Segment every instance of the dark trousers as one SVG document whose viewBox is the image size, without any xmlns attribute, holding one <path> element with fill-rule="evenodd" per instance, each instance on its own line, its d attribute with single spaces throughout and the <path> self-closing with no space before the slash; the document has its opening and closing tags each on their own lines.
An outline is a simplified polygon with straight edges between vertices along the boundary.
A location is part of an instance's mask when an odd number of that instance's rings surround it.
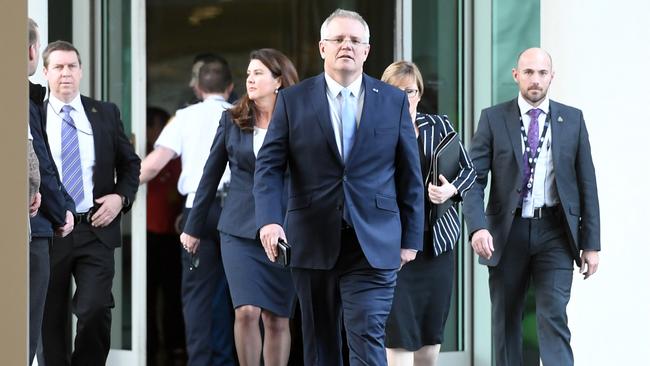
<svg viewBox="0 0 650 366">
<path fill-rule="evenodd" d="M 221 209 L 219 199 L 215 201 L 211 208 L 200 239 L 199 254 L 199 266 L 195 268 L 190 267 L 190 255 L 183 249 L 182 254 L 182 297 L 188 359 L 188 366 L 235 365 L 234 336 L 234 313 L 226 280 L 220 252 L 217 225 Z M 186 207 L 183 213 L 184 222 L 190 212 Z"/>
<path fill-rule="evenodd" d="M 343 365 L 342 352 L 341 321 L 342 315 L 349 348 L 350 366 L 367 365 L 378 366 L 387 365 L 384 343 L 385 325 L 391 307 L 396 280 L 397 270 L 382 270 L 372 268 L 365 258 L 353 229 L 342 230 L 341 252 L 333 270 L 320 270 L 292 268 L 292 275 L 300 303 L 302 318 L 304 365 L 334 366 Z"/>
<path fill-rule="evenodd" d="M 181 248 L 178 234 L 160 234 L 152 232 L 147 232 L 147 302 L 148 306 L 147 317 L 147 362 L 151 365 L 156 365 L 158 349 L 165 349 L 168 358 L 173 356 L 174 352 L 180 350 L 184 352 L 185 346 L 184 327 L 181 300 Z"/>
<path fill-rule="evenodd" d="M 99 241 L 87 223 L 79 223 L 69 235 L 64 238 L 55 238 L 52 246 L 50 280 L 43 321 L 43 355 L 47 366 L 80 365 L 105 365 L 110 347 L 111 310 L 115 306 L 111 290 L 114 273 L 114 249 Z M 71 312 L 78 316 L 77 332 L 74 342 L 74 352 L 71 352 Z M 77 286 L 74 296 L 70 297 L 72 276 Z"/>
<path fill-rule="evenodd" d="M 42 322 L 45 303 L 50 275 L 50 244 L 52 239 L 49 237 L 32 237 L 29 248 L 30 253 L 29 264 L 29 357 L 28 361 L 30 366 L 34 358 L 41 335 Z"/>
<path fill-rule="evenodd" d="M 492 336 L 496 366 L 519 366 L 523 364 L 522 340 L 522 319 L 525 298 L 530 279 L 534 286 L 536 305 L 537 330 L 539 341 L 541 359 L 545 365 L 573 366 L 573 356 L 570 344 L 570 333 L 567 320 L 566 308 L 569 301 L 573 275 L 573 258 L 562 220 L 557 213 L 537 220 L 515 217 L 506 247 L 498 265 L 489 269 L 489 281 L 492 306 Z"/>
</svg>

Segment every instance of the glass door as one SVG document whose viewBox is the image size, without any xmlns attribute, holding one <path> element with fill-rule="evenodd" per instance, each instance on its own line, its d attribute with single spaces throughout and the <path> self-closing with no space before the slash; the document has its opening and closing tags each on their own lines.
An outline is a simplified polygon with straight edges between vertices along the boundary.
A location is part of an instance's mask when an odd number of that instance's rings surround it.
<svg viewBox="0 0 650 366">
<path fill-rule="evenodd" d="M 93 28 L 95 57 L 95 71 L 100 77 L 94 79 L 94 91 L 103 99 L 117 104 L 120 110 L 126 134 L 133 144 L 138 155 L 144 157 L 145 119 L 145 76 L 144 2 L 127 0 L 110 1 L 106 0 L 95 0 L 91 9 L 94 13 L 96 22 Z M 141 186 L 131 211 L 123 217 L 122 224 L 123 246 L 115 251 L 115 275 L 113 285 L 113 294 L 116 303 L 112 314 L 111 345 L 107 365 L 146 365 L 146 246 L 145 231 L 146 188 Z"/>
<path fill-rule="evenodd" d="M 402 19 L 404 37 L 403 56 L 418 65 L 424 80 L 424 92 L 418 108 L 421 113 L 447 114 L 454 128 L 462 135 L 466 125 L 465 120 L 467 104 L 465 51 L 466 23 L 465 0 L 403 0 L 402 5 Z M 444 334 L 444 340 L 441 347 L 440 364 L 459 366 L 470 365 L 472 352 L 471 335 L 472 315 L 470 311 L 472 302 L 471 279 L 470 273 L 472 254 L 466 245 L 467 239 L 463 232 L 455 248 L 456 266 L 451 304 Z M 470 142 L 465 139 L 465 146 Z"/>
</svg>

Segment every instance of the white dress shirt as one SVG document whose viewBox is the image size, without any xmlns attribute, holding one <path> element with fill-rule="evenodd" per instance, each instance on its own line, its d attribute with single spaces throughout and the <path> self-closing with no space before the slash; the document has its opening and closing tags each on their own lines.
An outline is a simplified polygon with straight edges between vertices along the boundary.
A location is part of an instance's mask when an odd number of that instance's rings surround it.
<svg viewBox="0 0 650 366">
<path fill-rule="evenodd" d="M 556 206 L 559 202 L 555 180 L 555 175 L 551 148 L 552 134 L 550 124 L 535 167 L 533 188 L 524 199 L 522 203 L 522 217 L 530 217 L 534 208 L 545 206 Z M 541 137 L 546 119 L 549 112 L 549 100 L 547 96 L 538 107 L 533 107 L 524 99 L 520 93 L 518 97 L 518 104 L 523 124 L 527 134 L 531 120 L 530 116 L 527 114 L 529 110 L 536 108 L 541 110 L 538 120 L 538 129 L 539 137 Z M 522 160 L 525 148 L 522 135 Z"/>
<path fill-rule="evenodd" d="M 335 134 L 335 137 L 340 156 L 342 156 L 342 124 L 341 119 L 342 97 L 340 93 L 344 87 L 339 84 L 325 73 L 325 77 L 327 89 L 326 91 L 329 107 L 332 126 Z M 363 100 L 365 93 L 362 82 L 362 76 L 360 76 L 346 88 L 351 91 L 352 102 L 357 104 L 356 116 L 355 121 L 358 128 L 363 108 Z"/>
<path fill-rule="evenodd" d="M 253 149 L 255 157 L 257 158 L 258 153 L 262 146 L 266 135 L 268 130 L 267 129 L 254 126 L 253 141 Z"/>
<path fill-rule="evenodd" d="M 172 150 L 181 157 L 182 168 L 177 187 L 179 192 L 183 195 L 187 195 L 186 208 L 192 208 L 194 197 L 202 176 L 205 163 L 208 158 L 213 141 L 223 112 L 233 106 L 225 101 L 221 96 L 211 95 L 201 102 L 179 110 L 165 127 L 156 141 L 154 147 L 162 146 Z M 224 184 L 230 181 L 230 171 L 227 165 L 219 185 L 219 190 L 223 189 Z"/>
<path fill-rule="evenodd" d="M 93 131 L 89 120 L 82 104 L 80 95 L 77 95 L 69 104 L 72 108 L 70 115 L 73 120 L 77 130 L 77 134 L 79 145 L 80 158 L 84 192 L 84 198 L 80 203 L 76 205 L 76 212 L 81 213 L 88 212 L 93 205 L 93 172 L 95 164 L 95 155 Z M 63 181 L 62 169 L 61 148 L 61 133 L 64 113 L 63 115 L 62 108 L 66 104 L 58 99 L 52 94 L 50 94 L 47 107 L 47 124 L 46 129 L 52 155 L 60 177 Z"/>
</svg>

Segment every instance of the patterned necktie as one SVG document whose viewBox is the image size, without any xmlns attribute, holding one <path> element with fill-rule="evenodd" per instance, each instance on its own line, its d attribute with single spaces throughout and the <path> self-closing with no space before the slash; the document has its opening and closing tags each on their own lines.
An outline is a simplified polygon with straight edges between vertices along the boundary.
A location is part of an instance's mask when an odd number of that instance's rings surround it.
<svg viewBox="0 0 650 366">
<path fill-rule="evenodd" d="M 64 105 L 61 110 L 62 114 L 61 145 L 62 175 L 64 186 L 69 195 L 73 198 L 76 205 L 78 205 L 84 200 L 84 192 L 83 181 L 80 158 L 79 143 L 77 133 L 77 129 L 70 113 L 73 108 L 69 105 Z"/>
<path fill-rule="evenodd" d="M 540 109 L 535 108 L 530 110 L 526 113 L 530 116 L 530 122 L 527 135 L 527 140 L 530 150 L 524 156 L 524 171 L 523 188 L 522 192 L 524 197 L 532 188 L 527 187 L 531 175 L 535 173 L 531 170 L 529 159 L 535 156 L 539 143 L 539 127 L 538 118 L 543 111 Z"/>
<path fill-rule="evenodd" d="M 342 97 L 341 117 L 342 129 L 342 156 L 345 163 L 349 156 L 350 151 L 354 141 L 354 138 L 357 126 L 356 127 L 355 115 L 356 117 L 355 107 L 351 97 L 351 91 L 346 88 L 343 88 L 340 93 Z"/>
</svg>

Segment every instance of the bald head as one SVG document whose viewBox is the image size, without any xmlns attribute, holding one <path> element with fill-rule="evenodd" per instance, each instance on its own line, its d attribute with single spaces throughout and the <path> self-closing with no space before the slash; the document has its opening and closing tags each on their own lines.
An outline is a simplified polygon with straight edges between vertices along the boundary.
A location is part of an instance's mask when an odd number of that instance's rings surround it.
<svg viewBox="0 0 650 366">
<path fill-rule="evenodd" d="M 548 52 L 541 48 L 528 48 L 520 53 L 517 58 L 516 66 L 515 67 L 519 68 L 519 67 L 523 57 L 524 60 L 528 60 L 532 58 L 537 59 L 544 62 L 547 62 L 550 70 L 552 70 L 552 58 Z"/>
<path fill-rule="evenodd" d="M 551 56 L 544 50 L 540 48 L 529 48 L 521 53 L 518 58 L 516 67 L 512 69 L 512 74 L 515 81 L 518 84 L 521 95 L 528 103 L 535 107 L 539 106 L 545 99 L 552 80 L 554 75 Z"/>
</svg>

